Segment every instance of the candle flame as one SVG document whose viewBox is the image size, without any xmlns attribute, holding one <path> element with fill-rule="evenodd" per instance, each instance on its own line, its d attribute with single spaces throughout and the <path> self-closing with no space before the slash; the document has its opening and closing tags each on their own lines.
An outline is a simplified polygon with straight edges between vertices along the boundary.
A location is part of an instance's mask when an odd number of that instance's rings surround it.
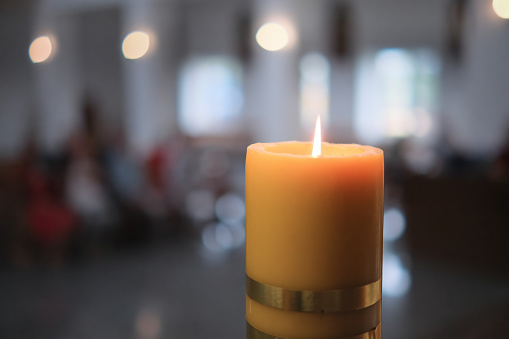
<svg viewBox="0 0 509 339">
<path fill-rule="evenodd" d="M 316 123 L 314 140 L 312 154 L 313 157 L 317 157 L 321 155 L 321 133 L 320 120 L 320 116 L 318 116 L 317 119 Z"/>
</svg>

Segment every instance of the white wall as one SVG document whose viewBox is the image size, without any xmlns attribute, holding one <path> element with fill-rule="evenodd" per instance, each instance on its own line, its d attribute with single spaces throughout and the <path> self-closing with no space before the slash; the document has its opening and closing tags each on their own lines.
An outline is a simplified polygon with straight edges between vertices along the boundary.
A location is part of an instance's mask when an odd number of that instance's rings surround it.
<svg viewBox="0 0 509 339">
<path fill-rule="evenodd" d="M 39 146 L 43 149 L 51 152 L 61 148 L 63 143 L 67 140 L 72 131 L 79 125 L 80 97 L 78 78 L 78 59 L 76 46 L 77 42 L 75 38 L 77 23 L 69 17 L 55 17 L 53 20 L 35 31 L 33 37 L 44 34 L 50 34 L 56 38 L 53 55 L 48 62 L 32 65 L 34 79 L 33 83 L 34 89 L 33 96 L 36 121 L 35 135 Z M 24 59 L 29 62 L 28 58 Z"/>
<path fill-rule="evenodd" d="M 122 37 L 134 30 L 143 30 L 151 35 L 151 46 L 146 56 L 136 60 L 122 60 L 124 76 L 125 115 L 123 120 L 130 147 L 137 153 L 143 155 L 163 141 L 176 129 L 176 80 L 177 54 L 174 49 L 177 44 L 178 32 L 178 14 L 176 7 L 169 3 L 157 3 L 132 1 L 123 8 Z"/>
<path fill-rule="evenodd" d="M 298 114 L 298 42 L 293 32 L 297 31 L 296 14 L 292 7 L 292 0 L 263 0 L 254 2 L 253 8 L 253 35 L 262 24 L 269 22 L 276 22 L 286 27 L 289 32 L 289 43 L 284 49 L 277 52 L 266 51 L 256 44 L 253 37 L 252 45 L 253 57 L 246 74 L 247 78 L 246 109 L 249 129 L 255 140 L 259 142 L 276 142 L 286 140 L 294 140 L 300 137 Z"/>
<path fill-rule="evenodd" d="M 32 115 L 35 109 L 32 97 L 32 68 L 28 58 L 26 42 L 30 39 L 30 24 L 32 17 L 27 11 L 14 11 L 4 12 L 0 11 L 0 118 L 0 159 L 15 156 L 22 148 L 30 131 L 30 125 L 33 119 Z"/>
<path fill-rule="evenodd" d="M 426 46 L 438 48 L 442 47 L 445 32 L 447 25 L 446 17 L 449 1 L 443 0 L 369 0 L 355 0 L 350 2 L 354 8 L 354 31 L 356 43 L 358 50 L 362 50 L 366 48 L 387 47 L 403 47 Z"/>
<path fill-rule="evenodd" d="M 504 139 L 504 135 L 509 132 L 509 20 L 505 20 L 496 16 L 491 6 L 491 1 L 476 0 L 470 2 L 465 33 L 465 49 L 462 63 L 455 68 L 451 66 L 446 75 L 446 81 L 444 91 L 444 119 L 449 137 L 455 146 L 461 150 L 487 155 L 497 151 Z"/>
<path fill-rule="evenodd" d="M 124 14 L 118 28 L 122 35 L 137 24 L 134 19 L 138 14 L 133 11 L 127 14 L 129 6 L 138 1 L 46 0 L 39 3 L 36 16 L 27 11 L 0 13 L 0 43 L 11 46 L 9 51 L 0 55 L 0 155 L 7 156 L 19 151 L 35 115 L 39 124 L 38 136 L 49 149 L 56 147 L 79 122 L 79 112 L 83 93 L 83 78 L 101 93 L 109 92 L 104 104 L 114 123 L 123 123 L 134 137 L 134 142 L 148 148 L 176 130 L 176 83 L 181 49 L 189 51 L 185 56 L 203 53 L 236 55 L 237 16 L 248 2 L 212 1 L 149 1 L 145 20 L 160 37 L 157 53 L 137 63 L 123 60 L 118 45 L 118 54 L 108 52 L 108 65 L 97 66 L 101 53 L 94 59 L 91 73 L 81 77 L 76 71 L 79 67 L 79 46 L 75 46 L 75 37 L 82 34 L 72 19 L 77 13 L 115 6 Z M 293 48 L 277 53 L 264 52 L 252 39 L 251 44 L 253 55 L 245 70 L 245 126 L 257 141 L 274 141 L 288 139 L 305 139 L 298 122 L 298 61 L 305 53 L 313 51 L 325 52 L 332 62 L 331 107 L 331 140 L 344 140 L 343 134 L 351 138 L 353 106 L 355 57 L 366 51 L 387 47 L 430 47 L 441 53 L 446 42 L 448 1 L 440 0 L 358 0 L 352 1 L 354 57 L 343 61 L 331 56 L 328 47 L 331 2 L 302 0 L 262 0 L 251 2 L 253 31 L 273 14 L 281 14 L 293 22 L 298 38 Z M 509 66 L 509 22 L 495 17 L 489 0 L 472 0 L 468 11 L 463 62 L 457 66 L 445 63 L 442 93 L 442 114 L 445 132 L 456 147 L 471 151 L 493 153 L 500 144 L 509 123 Z M 59 37 L 59 54 L 47 65 L 31 65 L 26 54 L 30 40 L 48 29 L 54 29 Z M 117 69 L 112 78 L 107 70 L 111 66 Z M 108 20 L 103 21 L 102 27 L 108 26 Z M 125 85 L 114 91 L 122 81 Z M 110 36 L 104 42 L 116 40 Z"/>
<path fill-rule="evenodd" d="M 105 9 L 85 11 L 70 15 L 72 20 L 76 21 L 76 33 L 74 37 L 76 41 L 76 53 L 78 76 L 75 80 L 78 86 L 80 105 L 86 100 L 91 100 L 98 114 L 100 133 L 105 134 L 118 131 L 118 122 L 123 120 L 125 107 L 124 102 L 123 77 L 120 48 L 121 40 L 121 12 L 119 7 L 110 7 Z"/>
</svg>

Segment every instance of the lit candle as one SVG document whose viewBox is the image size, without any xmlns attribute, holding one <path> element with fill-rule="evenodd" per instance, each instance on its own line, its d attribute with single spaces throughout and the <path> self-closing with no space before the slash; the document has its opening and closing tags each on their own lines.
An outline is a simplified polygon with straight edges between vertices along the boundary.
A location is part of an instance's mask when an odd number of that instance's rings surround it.
<svg viewBox="0 0 509 339">
<path fill-rule="evenodd" d="M 315 139 L 315 152 L 311 142 L 287 142 L 250 145 L 247 150 L 246 165 L 246 313 L 248 338 L 380 338 L 383 207 L 383 150 L 369 146 L 321 143 Z"/>
</svg>

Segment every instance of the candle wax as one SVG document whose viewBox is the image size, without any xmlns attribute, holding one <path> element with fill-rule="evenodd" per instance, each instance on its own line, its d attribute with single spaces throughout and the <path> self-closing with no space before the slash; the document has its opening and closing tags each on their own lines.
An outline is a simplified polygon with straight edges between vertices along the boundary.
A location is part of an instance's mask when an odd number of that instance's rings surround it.
<svg viewBox="0 0 509 339">
<path fill-rule="evenodd" d="M 254 144 L 248 147 L 246 162 L 246 274 L 257 282 L 292 290 L 307 290 L 320 291 L 350 288 L 369 284 L 381 278 L 382 264 L 383 194 L 383 152 L 375 147 L 356 145 L 341 145 L 322 143 L 322 155 L 315 157 L 311 156 L 312 142 L 284 142 L 271 144 Z M 264 332 L 274 335 L 296 338 L 338 337 L 359 334 L 374 329 L 380 322 L 381 302 L 360 310 L 322 314 L 287 311 L 262 305 L 247 297 L 246 310 L 247 321 L 254 327 Z"/>
</svg>

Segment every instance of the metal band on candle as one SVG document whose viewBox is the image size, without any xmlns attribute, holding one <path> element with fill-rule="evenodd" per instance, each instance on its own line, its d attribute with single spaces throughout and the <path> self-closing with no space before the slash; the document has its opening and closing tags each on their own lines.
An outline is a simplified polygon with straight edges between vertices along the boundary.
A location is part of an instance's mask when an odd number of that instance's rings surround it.
<svg viewBox="0 0 509 339">
<path fill-rule="evenodd" d="M 246 322 L 246 335 L 247 339 L 290 339 L 285 337 L 274 336 L 261 331 L 249 324 L 249 322 Z M 376 335 L 380 323 L 376 328 L 367 332 L 357 335 L 345 337 L 341 337 L 329 338 L 332 339 L 378 339 Z"/>
<path fill-rule="evenodd" d="M 334 290 L 317 291 L 305 290 L 290 290 L 275 286 L 264 284 L 252 279 L 246 273 L 246 294 L 253 300 L 264 305 L 289 311 L 320 313 L 327 313 L 359 310 L 373 305 L 381 299 L 381 279 L 366 285 L 350 288 Z"/>
</svg>

